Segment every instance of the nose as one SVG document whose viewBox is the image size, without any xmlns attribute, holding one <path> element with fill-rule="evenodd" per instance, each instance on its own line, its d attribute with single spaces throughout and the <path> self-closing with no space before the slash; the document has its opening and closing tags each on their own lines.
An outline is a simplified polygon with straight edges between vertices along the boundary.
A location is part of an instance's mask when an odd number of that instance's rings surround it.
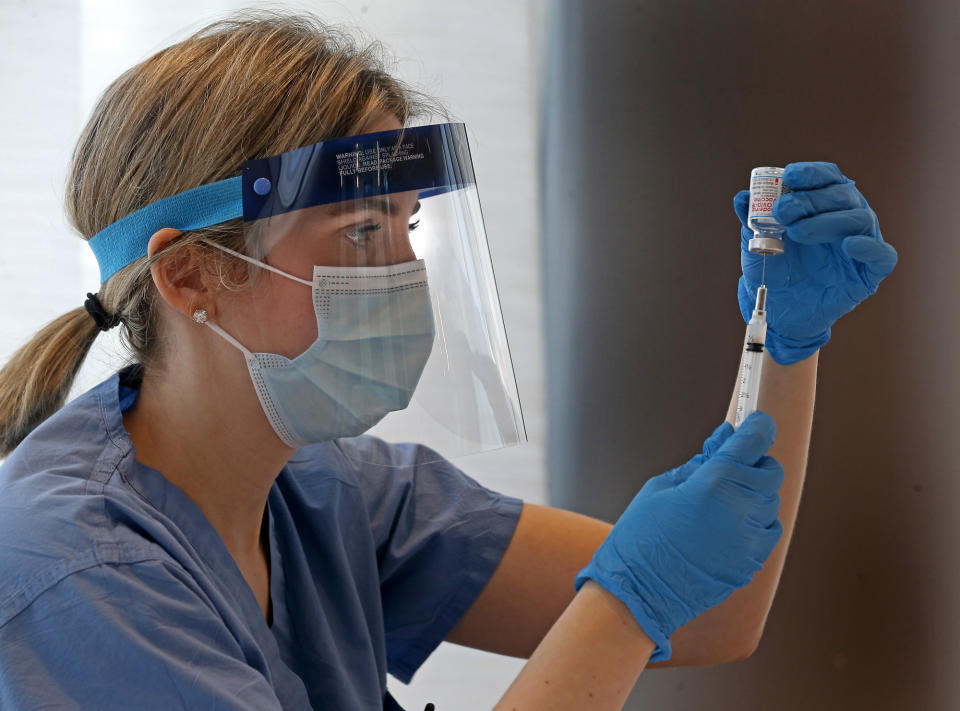
<svg viewBox="0 0 960 711">
<path fill-rule="evenodd" d="M 411 242 L 408 220 L 401 215 L 389 219 L 384 225 L 385 229 L 381 239 L 373 241 L 372 249 L 367 249 L 365 262 L 367 266 L 387 266 L 416 260 L 417 256 Z"/>
<path fill-rule="evenodd" d="M 417 258 L 410 239 L 410 233 L 408 225 L 405 220 L 401 229 L 396 232 L 397 237 L 394 243 L 394 255 L 393 253 L 391 264 L 403 263 L 415 260 Z"/>
</svg>

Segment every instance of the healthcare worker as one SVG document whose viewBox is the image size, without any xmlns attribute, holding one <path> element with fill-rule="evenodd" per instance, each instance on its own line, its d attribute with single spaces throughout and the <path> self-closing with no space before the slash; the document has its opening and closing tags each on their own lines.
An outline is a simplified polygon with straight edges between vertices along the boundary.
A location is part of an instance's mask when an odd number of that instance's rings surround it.
<svg viewBox="0 0 960 711">
<path fill-rule="evenodd" d="M 258 13 L 214 24 L 124 73 L 105 91 L 77 145 L 67 195 L 68 215 L 98 259 L 102 284 L 84 305 L 45 326 L 0 372 L 0 431 L 5 459 L 0 475 L 0 709 L 398 709 L 386 689 L 387 671 L 405 683 L 442 640 L 531 659 L 496 708 L 619 709 L 646 663 L 709 664 L 746 657 L 756 646 L 777 582 L 802 483 L 817 355 L 835 320 L 876 289 L 897 260 L 860 193 L 832 164 L 791 164 L 783 178 L 793 190 L 775 209 L 787 228 L 788 252 L 769 264 L 771 365 L 765 382 L 779 426 L 778 461 L 766 455 L 775 438 L 772 417 L 757 412 L 737 430 L 722 423 L 690 461 L 647 482 L 615 525 L 490 492 L 445 459 L 523 441 L 524 435 L 463 125 L 417 121 L 437 107 L 386 74 L 376 54 L 310 17 Z M 72 380 L 97 334 L 117 326 L 134 354 L 133 364 L 63 407 Z M 748 316 L 760 266 L 746 253 L 740 298 Z"/>
</svg>

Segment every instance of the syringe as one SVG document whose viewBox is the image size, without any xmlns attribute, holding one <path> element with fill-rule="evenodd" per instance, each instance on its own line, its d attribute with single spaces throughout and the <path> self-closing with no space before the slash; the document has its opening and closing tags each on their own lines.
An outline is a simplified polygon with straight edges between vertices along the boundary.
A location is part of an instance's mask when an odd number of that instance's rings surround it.
<svg viewBox="0 0 960 711">
<path fill-rule="evenodd" d="M 762 283 L 758 289 L 755 307 L 750 320 L 747 324 L 735 422 L 735 428 L 740 426 L 747 416 L 757 409 L 767 326 L 766 315 L 766 301 L 767 289 Z"/>
</svg>

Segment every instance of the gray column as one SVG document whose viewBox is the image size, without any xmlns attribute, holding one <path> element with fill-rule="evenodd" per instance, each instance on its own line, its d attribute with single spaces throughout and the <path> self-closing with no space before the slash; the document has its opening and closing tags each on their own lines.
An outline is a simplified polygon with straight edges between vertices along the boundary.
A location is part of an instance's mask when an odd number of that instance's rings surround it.
<svg viewBox="0 0 960 711">
<path fill-rule="evenodd" d="M 958 228 L 960 201 L 954 196 L 960 138 L 960 6 L 943 0 L 868 2 L 749 0 L 651 0 L 640 2 L 556 0 L 551 16 L 543 119 L 542 206 L 550 422 L 548 463 L 550 503 L 614 521 L 646 479 L 688 459 L 724 416 L 736 372 L 743 331 L 736 296 L 739 226 L 732 210 L 732 195 L 746 185 L 751 166 L 829 159 L 856 180 L 879 215 L 885 238 L 899 249 L 902 262 L 873 298 L 839 323 L 821 356 L 814 434 L 803 505 L 782 583 L 760 650 L 749 661 L 707 669 L 656 670 L 643 674 L 627 709 L 828 711 L 960 708 L 960 578 L 957 568 L 960 402 Z"/>
</svg>

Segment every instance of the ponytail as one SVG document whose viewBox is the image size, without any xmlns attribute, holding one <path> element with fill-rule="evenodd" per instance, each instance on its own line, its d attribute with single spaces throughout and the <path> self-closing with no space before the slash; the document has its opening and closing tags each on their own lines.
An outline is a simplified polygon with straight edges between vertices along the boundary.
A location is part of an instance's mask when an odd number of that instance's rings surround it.
<svg viewBox="0 0 960 711">
<path fill-rule="evenodd" d="M 52 321 L 16 352 L 0 371 L 0 457 L 5 457 L 35 428 L 63 405 L 77 373 L 101 329 L 84 307 L 79 307 Z"/>
</svg>

